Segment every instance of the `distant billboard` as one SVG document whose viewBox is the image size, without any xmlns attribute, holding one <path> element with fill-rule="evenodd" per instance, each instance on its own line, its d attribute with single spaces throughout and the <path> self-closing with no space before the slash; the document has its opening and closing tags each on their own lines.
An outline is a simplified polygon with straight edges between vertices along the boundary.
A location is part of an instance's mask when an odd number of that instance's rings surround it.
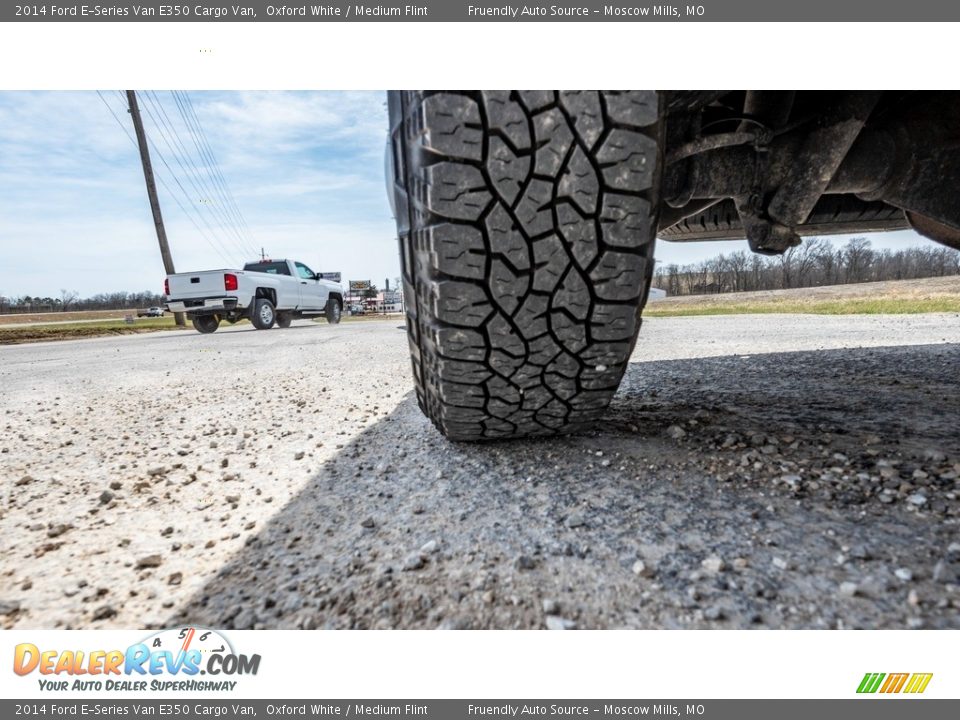
<svg viewBox="0 0 960 720">
<path fill-rule="evenodd" d="M 370 289 L 372 283 L 368 280 L 364 281 L 349 281 L 349 290 L 352 292 L 362 292 Z"/>
<path fill-rule="evenodd" d="M 329 272 L 325 273 L 319 273 L 319 277 L 336 283 L 341 283 L 341 272 Z"/>
<path fill-rule="evenodd" d="M 392 304 L 401 304 L 401 293 L 397 291 L 392 290 L 390 291 L 383 291 L 383 302 L 385 305 Z"/>
</svg>

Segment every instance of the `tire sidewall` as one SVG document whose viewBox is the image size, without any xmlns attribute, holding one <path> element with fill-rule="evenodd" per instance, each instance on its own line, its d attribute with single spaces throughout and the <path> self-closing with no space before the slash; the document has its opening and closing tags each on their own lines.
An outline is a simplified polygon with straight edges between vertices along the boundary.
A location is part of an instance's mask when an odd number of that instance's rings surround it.
<svg viewBox="0 0 960 720">
<path fill-rule="evenodd" d="M 197 331 L 203 334 L 209 334 L 215 332 L 218 328 L 220 323 L 219 319 L 214 315 L 200 315 L 192 318 L 192 324 Z"/>
<path fill-rule="evenodd" d="M 255 328 L 261 330 L 270 329 L 276 321 L 277 314 L 271 301 L 265 298 L 258 298 L 255 303 L 251 317 L 251 322 Z"/>
<path fill-rule="evenodd" d="M 330 324 L 337 324 L 340 322 L 342 314 L 342 309 L 339 301 L 331 298 L 328 302 L 326 312 L 326 318 Z"/>
</svg>

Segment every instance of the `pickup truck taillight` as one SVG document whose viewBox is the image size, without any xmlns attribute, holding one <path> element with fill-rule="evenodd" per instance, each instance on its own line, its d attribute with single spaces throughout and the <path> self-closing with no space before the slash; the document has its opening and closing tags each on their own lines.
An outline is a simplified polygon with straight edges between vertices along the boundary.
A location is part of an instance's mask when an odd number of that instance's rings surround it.
<svg viewBox="0 0 960 720">
<path fill-rule="evenodd" d="M 164 294 L 165 296 L 169 296 L 170 292 L 169 287 L 169 279 L 165 277 L 164 284 Z"/>
<path fill-rule="evenodd" d="M 224 287 L 226 291 L 236 291 L 238 288 L 238 283 L 237 276 L 233 274 L 225 273 L 224 276 Z"/>
</svg>

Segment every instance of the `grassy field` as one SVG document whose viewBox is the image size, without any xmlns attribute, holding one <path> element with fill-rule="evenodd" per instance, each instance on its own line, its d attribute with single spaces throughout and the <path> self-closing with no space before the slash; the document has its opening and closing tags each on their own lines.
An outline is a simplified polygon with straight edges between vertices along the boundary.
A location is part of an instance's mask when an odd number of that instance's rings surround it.
<svg viewBox="0 0 960 720">
<path fill-rule="evenodd" d="M 18 324 L 55 323 L 97 320 L 123 320 L 125 315 L 129 313 L 136 317 L 136 310 L 100 310 L 96 311 L 79 311 L 36 313 L 0 314 L 0 327 Z"/>
<path fill-rule="evenodd" d="M 712 303 L 666 306 L 659 302 L 650 303 L 644 312 L 644 316 L 653 317 L 746 314 L 784 314 L 791 313 L 829 315 L 868 314 L 910 314 L 948 312 L 960 312 L 960 296 L 953 298 L 905 299 L 887 298 L 840 300 L 827 301 L 823 300 L 809 302 L 784 300 L 780 301 Z"/>
<path fill-rule="evenodd" d="M 0 323 L 0 345 L 75 339 L 111 335 L 137 334 L 178 329 L 171 314 L 163 318 L 138 318 L 131 324 L 127 324 L 124 319 L 109 318 L 109 314 L 117 315 L 117 311 L 103 311 L 108 315 L 108 319 L 77 318 L 72 322 L 64 322 L 61 316 L 72 313 L 42 314 L 43 318 L 57 318 L 45 320 L 49 324 L 38 324 L 45 321 L 34 319 L 30 320 L 8 321 L 12 317 L 27 317 L 25 316 L 4 316 Z M 400 314 L 382 315 L 344 316 L 342 322 L 366 322 L 387 321 L 404 322 L 404 316 Z M 326 323 L 325 318 L 317 318 L 315 322 Z M 186 328 L 192 330 L 192 326 L 188 319 Z M 241 320 L 238 324 L 249 324 L 248 320 Z M 230 327 L 225 322 L 221 327 Z M 83 313 L 89 315 L 95 313 Z"/>
<path fill-rule="evenodd" d="M 138 319 L 132 324 L 128 324 L 123 320 L 102 320 L 40 325 L 42 324 L 25 325 L 16 323 L 0 323 L 0 345 L 75 339 L 108 335 L 136 334 L 177 329 L 173 317 Z"/>
<path fill-rule="evenodd" d="M 895 281 L 785 290 L 674 297 L 650 301 L 643 314 L 649 317 L 708 315 L 793 313 L 830 315 L 853 314 L 910 314 L 944 312 L 960 312 L 960 277 L 949 277 L 918 280 Z"/>
<path fill-rule="evenodd" d="M 666 317 L 706 315 L 800 313 L 829 315 L 867 314 L 960 313 L 960 276 L 918 280 L 896 281 L 799 289 L 696 296 L 671 297 L 649 302 L 644 312 L 646 317 Z M 128 325 L 124 320 L 125 311 L 97 311 L 78 313 L 57 313 L 0 316 L 0 345 L 83 338 L 116 334 L 134 334 L 176 329 L 172 315 L 161 318 L 140 318 Z M 344 316 L 343 322 L 404 321 L 401 314 L 384 315 Z M 327 322 L 320 317 L 317 322 Z"/>
</svg>

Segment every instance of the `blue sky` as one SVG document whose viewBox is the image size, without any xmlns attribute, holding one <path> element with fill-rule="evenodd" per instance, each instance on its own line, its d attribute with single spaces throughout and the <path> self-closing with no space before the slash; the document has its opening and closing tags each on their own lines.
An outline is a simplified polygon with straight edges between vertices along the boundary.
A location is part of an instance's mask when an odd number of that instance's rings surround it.
<svg viewBox="0 0 960 720">
<path fill-rule="evenodd" d="M 270 256 L 298 258 L 318 271 L 342 271 L 344 279 L 370 279 L 379 286 L 400 274 L 395 232 L 383 182 L 383 154 L 386 135 L 385 93 L 375 92 L 192 92 L 188 94 L 214 154 L 250 231 L 241 239 L 206 207 L 195 209 L 190 202 L 221 204 L 198 177 L 207 177 L 207 164 L 199 156 L 170 91 L 140 93 L 147 134 L 181 180 L 183 195 L 156 152 L 153 159 L 156 171 L 193 216 L 193 223 L 161 184 L 160 199 L 176 267 L 180 271 L 239 266 L 262 246 Z M 163 272 L 136 148 L 124 130 L 133 131 L 119 90 L 96 92 L 0 92 L 0 295 L 58 295 L 61 289 L 76 290 L 83 296 L 112 291 L 161 290 Z M 745 247 L 743 242 L 675 244 L 661 242 L 656 253 L 659 262 L 684 264 Z M 174 156 L 183 154 L 164 121 L 174 126 L 198 169 L 195 188 Z M 871 236 L 876 248 L 926 243 L 911 232 Z M 106 107 L 104 99 L 120 120 L 121 126 Z"/>
<path fill-rule="evenodd" d="M 250 246 L 276 256 L 300 259 L 318 271 L 342 271 L 345 279 L 371 279 L 379 286 L 400 274 L 394 226 L 383 183 L 383 154 L 386 135 L 385 93 L 367 92 L 190 92 L 189 96 L 214 154 L 250 232 L 241 239 L 202 203 L 223 205 L 212 191 L 202 161 L 170 91 L 139 94 L 148 135 L 176 172 L 189 197 L 202 206 L 195 210 L 155 153 L 154 168 L 190 212 L 202 234 L 161 184 L 158 191 L 176 268 L 181 271 L 237 266 L 250 258 Z M 85 295 L 114 290 L 161 290 L 164 276 L 137 150 L 96 92 L 0 92 L 0 295 L 58 295 L 61 287 Z M 132 135 L 130 119 L 118 90 L 101 94 Z M 176 129 L 198 170 L 184 160 L 186 171 L 178 165 L 174 155 L 185 155 L 164 120 Z"/>
</svg>

